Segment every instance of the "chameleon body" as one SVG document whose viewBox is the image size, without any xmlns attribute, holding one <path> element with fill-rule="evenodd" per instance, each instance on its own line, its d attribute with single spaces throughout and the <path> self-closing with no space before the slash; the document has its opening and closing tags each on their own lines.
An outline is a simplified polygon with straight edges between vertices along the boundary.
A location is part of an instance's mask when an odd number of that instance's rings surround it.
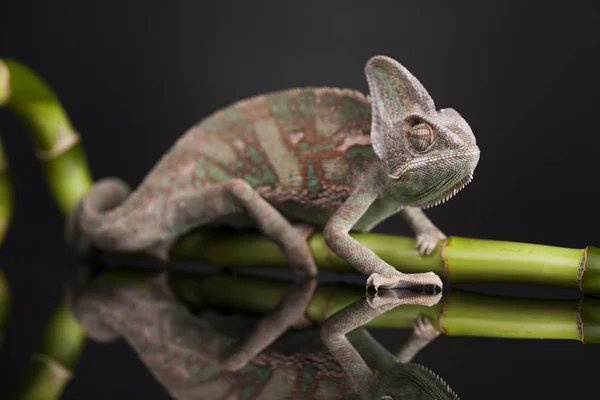
<svg viewBox="0 0 600 400">
<path fill-rule="evenodd" d="M 237 102 L 205 118 L 186 132 L 161 159 L 132 194 L 123 181 L 113 178 L 99 180 L 71 214 L 67 233 L 72 243 L 83 248 L 86 242 L 108 251 L 147 251 L 162 259 L 167 259 L 170 247 L 180 235 L 198 226 L 218 221 L 237 227 L 256 227 L 277 243 L 286 255 L 292 268 L 302 276 L 315 276 L 316 268 L 306 241 L 315 227 L 323 229 L 327 244 L 336 254 L 370 277 L 368 284 L 388 288 L 424 284 L 443 285 L 434 273 L 402 274 L 348 235 L 351 230 L 368 231 L 393 214 L 400 213 L 416 232 L 416 245 L 422 254 L 429 254 L 444 235 L 420 210 L 446 200 L 470 182 L 479 159 L 479 149 L 469 125 L 454 109 L 436 110 L 433 101 L 419 81 L 394 59 L 375 55 L 368 62 L 364 70 L 369 84 L 370 98 L 354 90 L 330 88 L 300 88 L 268 93 Z"/>
<path fill-rule="evenodd" d="M 175 299 L 165 284 L 155 284 L 151 290 L 114 283 L 101 283 L 88 288 L 71 303 L 72 310 L 91 338 L 102 342 L 111 341 L 121 337 L 130 345 L 150 371 L 174 399 L 183 400 L 268 400 L 322 400 L 351 399 L 411 400 L 424 399 L 449 400 L 458 398 L 443 380 L 424 367 L 410 362 L 417 353 L 439 334 L 425 318 L 416 322 L 412 335 L 395 356 L 383 348 L 361 325 L 399 304 L 429 304 L 440 298 L 411 292 L 391 305 L 374 308 L 363 299 L 338 312 L 325 322 L 320 330 L 313 328 L 283 333 L 301 318 L 315 287 L 315 280 L 293 285 L 276 307 L 258 322 L 233 316 L 208 319 L 194 315 Z"/>
</svg>

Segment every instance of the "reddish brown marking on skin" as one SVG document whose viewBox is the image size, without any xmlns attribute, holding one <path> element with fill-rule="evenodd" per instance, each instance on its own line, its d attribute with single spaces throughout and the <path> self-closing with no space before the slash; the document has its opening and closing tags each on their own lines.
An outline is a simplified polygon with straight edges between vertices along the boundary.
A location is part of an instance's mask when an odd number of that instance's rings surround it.
<svg viewBox="0 0 600 400">
<path fill-rule="evenodd" d="M 245 176 L 251 173 L 253 168 L 257 170 L 261 173 L 258 167 L 251 158 L 247 150 L 248 146 L 252 146 L 259 155 L 263 164 L 274 174 L 277 183 L 279 183 L 279 178 L 275 172 L 274 166 L 271 163 L 265 151 L 259 142 L 254 129 L 249 129 L 243 137 L 246 147 L 240 156 L 244 166 L 241 171 L 241 177 Z M 247 103 L 243 103 L 240 110 L 244 113 L 250 124 L 260 119 L 274 118 L 271 109 L 266 101 L 266 96 L 260 96 L 250 99 Z M 255 116 L 251 111 L 255 111 Z M 281 132 L 281 127 L 278 127 Z"/>
<path fill-rule="evenodd" d="M 344 96 L 338 94 L 333 97 L 335 102 L 335 106 L 326 106 L 320 103 L 320 96 L 336 92 L 329 90 L 318 90 L 312 94 L 316 97 L 315 116 L 309 119 L 301 118 L 292 118 L 286 124 L 298 127 L 293 130 L 285 130 L 286 126 L 282 120 L 277 117 L 272 108 L 267 102 L 268 95 L 260 96 L 239 103 L 235 106 L 244 116 L 250 125 L 255 121 L 262 118 L 272 120 L 276 125 L 287 148 L 297 157 L 305 188 L 309 177 L 308 159 L 312 164 L 313 170 L 322 186 L 339 183 L 325 180 L 324 172 L 321 165 L 322 160 L 332 157 L 345 155 L 345 151 L 353 144 L 370 144 L 370 136 L 368 132 L 370 125 L 370 120 L 347 122 L 338 127 L 334 135 L 327 137 L 321 137 L 317 135 L 316 117 L 319 107 L 330 107 L 337 108 L 338 115 L 343 104 Z M 258 142 L 253 130 L 235 132 L 238 137 L 256 149 L 271 171 L 275 170 L 272 165 L 268 165 L 268 158 L 263 149 Z M 286 113 L 291 115 L 293 110 L 298 106 L 298 96 L 307 92 L 292 90 L 289 94 Z M 253 161 L 249 159 L 247 152 L 242 151 L 238 154 L 240 158 L 248 168 L 231 175 L 238 176 L 252 172 Z M 321 149 L 327 144 L 331 145 L 329 150 L 319 150 L 316 154 L 311 150 L 315 146 Z M 300 142 L 306 143 L 307 149 L 301 152 L 298 147 Z M 351 97 L 356 95 L 345 94 L 345 96 Z M 364 106 L 368 106 L 366 100 Z M 353 138 L 348 141 L 348 137 Z"/>
<path fill-rule="evenodd" d="M 371 139 L 369 135 L 364 135 L 362 136 L 346 137 L 340 146 L 338 146 L 337 150 L 344 153 L 350 148 L 357 145 L 360 146 L 371 146 Z"/>
<path fill-rule="evenodd" d="M 587 263 L 587 259 L 588 247 L 590 246 L 586 246 L 586 247 L 583 251 L 582 259 L 581 259 L 578 273 L 578 277 L 577 284 L 578 290 L 583 291 L 582 285 L 583 283 L 583 277 L 586 270 Z"/>
</svg>

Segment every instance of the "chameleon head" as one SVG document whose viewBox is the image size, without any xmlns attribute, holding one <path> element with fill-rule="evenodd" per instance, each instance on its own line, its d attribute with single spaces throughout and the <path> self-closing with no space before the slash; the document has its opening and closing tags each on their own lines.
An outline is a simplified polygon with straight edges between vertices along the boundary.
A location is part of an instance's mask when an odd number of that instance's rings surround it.
<svg viewBox="0 0 600 400">
<path fill-rule="evenodd" d="M 475 137 L 468 123 L 453 109 L 436 110 L 433 100 L 419 81 L 405 68 L 396 61 L 386 56 L 374 56 L 367 63 L 365 70 L 370 92 L 372 112 L 371 138 L 374 151 L 384 164 L 388 180 L 392 185 L 394 194 L 403 205 L 425 208 L 436 205 L 449 199 L 470 182 L 479 159 L 480 151 L 476 143 Z"/>
<path fill-rule="evenodd" d="M 458 396 L 441 377 L 425 367 L 418 364 L 410 363 L 406 364 L 396 364 L 389 370 L 382 375 L 378 381 L 374 398 L 381 400 L 459 400 Z"/>
</svg>

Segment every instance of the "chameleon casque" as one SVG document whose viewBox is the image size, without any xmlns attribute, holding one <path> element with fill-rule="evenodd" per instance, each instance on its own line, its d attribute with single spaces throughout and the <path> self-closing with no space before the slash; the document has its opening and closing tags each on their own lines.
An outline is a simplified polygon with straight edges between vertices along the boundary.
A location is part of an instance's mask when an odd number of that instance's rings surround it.
<svg viewBox="0 0 600 400">
<path fill-rule="evenodd" d="M 163 274 L 151 279 L 150 290 L 137 286 L 111 282 L 96 282 L 83 290 L 67 297 L 71 309 L 92 340 L 109 342 L 121 337 L 129 344 L 149 370 L 173 398 L 180 400 L 342 400 L 458 400 L 457 396 L 440 377 L 428 369 L 411 361 L 418 352 L 439 335 L 431 323 L 422 317 L 416 321 L 412 334 L 395 354 L 390 353 L 374 339 L 362 325 L 396 306 L 409 304 L 434 305 L 442 295 L 428 295 L 404 289 L 382 289 L 378 293 L 394 291 L 394 301 L 385 300 L 383 305 L 375 307 L 364 298 L 335 313 L 324 322 L 320 329 L 312 327 L 285 332 L 300 321 L 317 284 L 314 278 L 293 284 L 272 310 L 258 321 L 233 315 L 212 317 L 212 321 L 202 315 L 195 315 L 175 299 Z"/>
<path fill-rule="evenodd" d="M 441 280 L 435 273 L 406 274 L 399 272 L 349 235 L 349 231 L 368 231 L 391 215 L 399 213 L 416 232 L 416 246 L 422 254 L 429 254 L 444 235 L 421 211 L 449 199 L 471 181 L 480 153 L 471 129 L 466 121 L 453 109 L 436 110 L 433 100 L 419 81 L 397 61 L 385 56 L 373 56 L 364 67 L 371 97 L 349 89 L 307 87 L 267 93 L 237 102 L 205 118 L 186 132 L 159 161 L 133 193 L 123 181 L 112 177 L 98 181 L 76 207 L 67 224 L 68 238 L 81 250 L 88 244 L 107 251 L 146 251 L 166 261 L 171 246 L 180 235 L 203 224 L 220 221 L 235 227 L 256 227 L 277 243 L 285 254 L 291 267 L 301 276 L 314 276 L 317 270 L 306 240 L 315 227 L 323 229 L 326 242 L 333 252 L 369 277 L 367 285 L 386 288 L 426 285 L 442 286 Z"/>
</svg>

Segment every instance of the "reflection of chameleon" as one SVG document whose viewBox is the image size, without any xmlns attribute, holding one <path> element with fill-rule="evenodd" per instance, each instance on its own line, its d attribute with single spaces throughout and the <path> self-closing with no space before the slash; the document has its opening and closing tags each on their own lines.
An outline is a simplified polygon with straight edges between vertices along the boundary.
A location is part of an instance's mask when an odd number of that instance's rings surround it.
<svg viewBox="0 0 600 400">
<path fill-rule="evenodd" d="M 306 240 L 314 226 L 324 227 L 326 243 L 335 253 L 366 275 L 372 275 L 369 284 L 387 287 L 426 284 L 443 285 L 435 273 L 403 275 L 348 235 L 349 230 L 368 231 L 385 218 L 399 212 L 416 232 L 416 243 L 421 253 L 429 254 L 444 235 L 427 218 L 421 210 L 449 199 L 470 181 L 479 159 L 479 150 L 468 123 L 453 109 L 436 110 L 432 99 L 419 81 L 397 62 L 385 56 L 374 56 L 365 67 L 371 98 L 349 89 L 319 88 L 292 89 L 257 96 L 234 104 L 204 119 L 178 140 L 131 195 L 125 183 L 117 179 L 106 179 L 97 183 L 83 200 L 70 220 L 69 227 L 83 233 L 83 238 L 70 234 L 71 240 L 89 238 L 92 244 L 104 250 L 127 251 L 145 250 L 165 260 L 175 239 L 191 229 L 218 219 L 234 226 L 255 226 L 281 246 L 290 264 L 299 274 L 313 276 L 317 271 Z"/>
<path fill-rule="evenodd" d="M 245 335 L 241 333 L 250 321 L 227 316 L 209 323 L 208 319 L 194 316 L 174 298 L 164 280 L 155 278 L 150 291 L 125 285 L 98 283 L 86 289 L 83 294 L 71 298 L 71 308 L 92 339 L 105 342 L 122 336 L 136 352 L 151 372 L 175 399 L 235 400 L 274 399 L 278 400 L 295 399 L 313 400 L 358 399 L 404 400 L 417 399 L 454 399 L 458 398 L 438 376 L 421 366 L 409 363 L 415 354 L 439 334 L 426 319 L 419 320 L 409 340 L 394 357 L 360 326 L 399 304 L 432 304 L 441 297 L 408 292 L 392 305 L 373 308 L 363 299 L 335 314 L 325 322 L 321 331 L 310 329 L 287 333 L 279 338 L 290 326 L 302 320 L 304 310 L 314 290 L 315 282 L 309 281 L 292 286 L 274 309 L 255 325 L 254 330 Z"/>
</svg>

